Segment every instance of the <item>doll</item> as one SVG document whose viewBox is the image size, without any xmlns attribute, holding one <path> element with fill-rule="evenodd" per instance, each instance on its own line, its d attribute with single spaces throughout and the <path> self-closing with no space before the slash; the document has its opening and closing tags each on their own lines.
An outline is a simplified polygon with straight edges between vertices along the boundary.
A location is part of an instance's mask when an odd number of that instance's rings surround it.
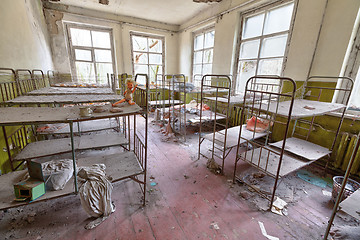
<svg viewBox="0 0 360 240">
<path fill-rule="evenodd" d="M 134 105 L 136 103 L 132 101 L 132 95 L 135 91 L 137 86 L 137 83 L 134 87 L 134 81 L 129 79 L 128 81 L 127 79 L 127 89 L 124 93 L 124 98 L 117 102 L 111 105 L 114 107 L 118 104 L 123 103 L 125 101 L 127 101 L 130 105 Z"/>
</svg>

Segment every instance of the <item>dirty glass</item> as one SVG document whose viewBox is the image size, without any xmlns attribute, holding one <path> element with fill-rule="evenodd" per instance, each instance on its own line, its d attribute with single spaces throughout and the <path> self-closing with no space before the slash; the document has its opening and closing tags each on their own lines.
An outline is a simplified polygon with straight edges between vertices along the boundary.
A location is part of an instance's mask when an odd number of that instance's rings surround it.
<svg viewBox="0 0 360 240">
<path fill-rule="evenodd" d="M 160 64 L 161 66 L 162 62 L 162 55 L 160 54 L 149 54 L 149 64 Z"/>
<path fill-rule="evenodd" d="M 260 56 L 261 58 L 270 57 L 275 57 L 282 56 L 285 54 L 285 50 L 287 41 L 287 34 L 283 34 L 285 35 L 280 35 L 268 38 L 266 38 L 263 40 L 261 52 Z"/>
<path fill-rule="evenodd" d="M 258 56 L 259 47 L 260 41 L 259 39 L 256 40 L 244 42 L 241 44 L 240 51 L 240 59 L 244 59 L 257 58 Z"/>
<path fill-rule="evenodd" d="M 92 43 L 91 42 L 90 30 L 80 29 L 74 28 L 70 28 L 71 40 L 72 45 L 74 46 L 78 46 L 91 47 Z"/>
<path fill-rule="evenodd" d="M 96 49 L 94 50 L 95 56 L 95 61 L 98 62 L 112 62 L 111 50 L 102 50 Z"/>
<path fill-rule="evenodd" d="M 203 45 L 204 41 L 204 35 L 202 34 L 197 36 L 196 35 L 194 42 L 194 48 L 195 52 L 197 50 L 203 49 L 204 43 Z"/>
<path fill-rule="evenodd" d="M 92 31 L 91 30 L 92 36 L 93 47 L 104 48 L 111 48 L 110 41 L 110 34 L 108 32 Z"/>
<path fill-rule="evenodd" d="M 194 75 L 198 74 L 202 74 L 202 65 L 195 64 L 194 66 L 193 64 L 193 73 Z"/>
<path fill-rule="evenodd" d="M 242 37 L 244 39 L 246 39 L 259 36 L 262 35 L 262 30 L 264 18 L 264 13 L 258 15 L 246 18 L 243 30 Z"/>
<path fill-rule="evenodd" d="M 213 49 L 208 49 L 210 50 L 204 50 L 203 58 L 203 62 L 204 64 L 207 63 L 212 63 L 213 55 Z"/>
<path fill-rule="evenodd" d="M 143 52 L 135 52 L 133 53 L 134 57 L 134 63 L 139 64 L 137 63 L 143 64 L 147 64 L 148 62 L 148 54 Z"/>
<path fill-rule="evenodd" d="M 96 83 L 95 75 L 94 64 L 93 63 L 83 62 L 75 62 L 77 75 L 77 80 L 81 82 L 94 83 Z"/>
<path fill-rule="evenodd" d="M 238 73 L 236 83 L 236 92 L 237 94 L 242 93 L 245 91 L 245 86 L 247 81 L 250 77 L 254 76 L 256 71 L 257 61 L 255 60 L 248 60 L 244 61 L 240 61 L 238 67 Z"/>
<path fill-rule="evenodd" d="M 264 30 L 264 34 L 270 34 L 283 31 L 287 31 L 289 29 L 294 5 L 293 3 L 286 5 L 269 11 L 266 15 Z"/>
<path fill-rule="evenodd" d="M 77 60 L 88 61 L 92 61 L 91 51 L 89 50 L 75 49 L 75 59 Z"/>
<path fill-rule="evenodd" d="M 205 37 L 204 48 L 211 48 L 215 45 L 214 44 L 215 31 L 212 31 L 205 33 Z"/>
<path fill-rule="evenodd" d="M 284 58 L 273 58 L 271 59 L 264 59 L 259 61 L 259 72 L 258 70 L 259 75 L 279 75 L 281 74 L 281 70 L 283 59 Z"/>
<path fill-rule="evenodd" d="M 149 38 L 148 40 L 149 52 L 160 53 L 162 53 L 162 40 L 158 39 Z"/>
<path fill-rule="evenodd" d="M 132 36 L 132 39 L 133 51 L 148 51 L 147 38 L 145 37 L 136 36 Z"/>
<path fill-rule="evenodd" d="M 202 73 L 203 75 L 207 74 L 211 74 L 212 72 L 212 64 L 205 64 L 203 65 L 203 69 Z"/>
<path fill-rule="evenodd" d="M 113 68 L 111 63 L 96 63 L 97 76 L 98 82 L 102 84 L 106 84 L 108 83 L 107 76 L 108 72 L 109 74 L 113 74 Z"/>
</svg>

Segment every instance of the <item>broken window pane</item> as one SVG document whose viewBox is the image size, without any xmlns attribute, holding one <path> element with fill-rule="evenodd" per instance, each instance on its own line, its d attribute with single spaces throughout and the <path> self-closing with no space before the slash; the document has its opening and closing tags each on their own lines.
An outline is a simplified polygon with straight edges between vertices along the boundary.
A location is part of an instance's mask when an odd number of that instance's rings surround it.
<svg viewBox="0 0 360 240">
<path fill-rule="evenodd" d="M 203 63 L 212 63 L 213 55 L 213 49 L 208 49 L 210 50 L 205 50 L 203 54 Z"/>
<path fill-rule="evenodd" d="M 204 48 L 210 48 L 214 46 L 214 39 L 215 31 L 213 31 L 205 33 L 205 41 Z"/>
<path fill-rule="evenodd" d="M 91 47 L 91 39 L 90 32 L 89 30 L 73 28 L 70 28 L 71 40 L 73 46 L 80 46 Z"/>
<path fill-rule="evenodd" d="M 160 54 L 149 54 L 149 64 L 162 64 L 162 55 Z"/>
<path fill-rule="evenodd" d="M 259 67 L 258 74 L 261 75 L 279 75 L 281 74 L 281 70 L 283 59 L 284 58 L 276 58 L 272 59 L 268 59 L 260 60 L 259 63 Z"/>
<path fill-rule="evenodd" d="M 87 50 L 75 49 L 75 59 L 78 60 L 88 61 L 92 61 L 91 51 L 89 50 Z"/>
<path fill-rule="evenodd" d="M 283 56 L 285 53 L 286 44 L 287 40 L 287 34 L 283 35 L 280 35 L 268 38 L 265 38 L 263 41 L 260 57 L 264 58 L 267 57 L 274 57 Z"/>
<path fill-rule="evenodd" d="M 243 30 L 242 38 L 245 39 L 259 36 L 262 34 L 262 30 L 264 18 L 264 13 L 258 15 L 246 18 L 245 20 L 245 24 Z"/>
<path fill-rule="evenodd" d="M 240 53 L 240 59 L 242 59 L 257 58 L 258 56 L 259 46 L 260 40 L 259 39 L 252 41 L 244 42 L 241 44 Z"/>
<path fill-rule="evenodd" d="M 143 37 L 136 36 L 132 36 L 133 51 L 148 51 L 147 40 L 147 38 Z"/>
<path fill-rule="evenodd" d="M 148 62 L 148 58 L 147 53 L 139 52 L 134 52 L 134 63 L 138 64 L 136 63 L 147 64 Z"/>
<path fill-rule="evenodd" d="M 198 52 L 194 52 L 194 64 L 202 63 L 202 57 L 203 51 L 196 51 Z"/>
<path fill-rule="evenodd" d="M 247 80 L 251 77 L 255 75 L 256 69 L 256 65 L 257 61 L 253 60 L 255 61 L 241 61 L 239 62 L 238 73 L 236 83 L 236 87 L 235 89 L 237 94 L 242 93 L 245 91 L 245 87 Z"/>
<path fill-rule="evenodd" d="M 149 52 L 162 53 L 162 40 L 158 39 L 154 39 L 150 38 L 148 39 L 149 43 Z"/>
<path fill-rule="evenodd" d="M 95 75 L 94 64 L 93 63 L 81 62 L 75 62 L 77 76 L 77 80 L 81 82 L 94 83 L 96 83 Z"/>
<path fill-rule="evenodd" d="M 196 35 L 194 42 L 194 50 L 198 50 L 203 49 L 204 35 L 202 34 L 197 36 Z"/>
<path fill-rule="evenodd" d="M 98 63 L 96 64 L 97 74 L 97 78 L 99 83 L 103 84 L 107 84 L 107 73 L 112 74 L 113 74 L 113 67 L 111 63 Z"/>
<path fill-rule="evenodd" d="M 289 29 L 294 5 L 293 3 L 286 5 L 272 10 L 267 13 L 265 23 L 264 30 L 264 34 L 269 34 L 283 31 L 287 31 Z"/>
<path fill-rule="evenodd" d="M 111 48 L 110 41 L 110 34 L 107 32 L 92 31 L 92 37 L 93 47 L 106 48 Z"/>
<path fill-rule="evenodd" d="M 112 62 L 112 60 L 111 51 L 109 50 L 100 50 L 96 49 L 94 50 L 95 54 L 95 61 L 98 62 Z"/>
</svg>

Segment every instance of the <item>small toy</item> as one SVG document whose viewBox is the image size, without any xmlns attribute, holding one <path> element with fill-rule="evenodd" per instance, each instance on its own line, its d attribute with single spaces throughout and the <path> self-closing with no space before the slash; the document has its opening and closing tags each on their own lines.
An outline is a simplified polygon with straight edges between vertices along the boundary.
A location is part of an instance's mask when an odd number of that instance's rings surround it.
<svg viewBox="0 0 360 240">
<path fill-rule="evenodd" d="M 135 91 L 137 86 L 137 83 L 134 87 L 134 81 L 129 79 L 128 81 L 127 79 L 127 89 L 124 93 L 124 98 L 117 102 L 111 105 L 114 107 L 118 104 L 123 103 L 125 101 L 127 101 L 130 105 L 134 105 L 136 103 L 132 101 L 132 95 Z"/>
</svg>

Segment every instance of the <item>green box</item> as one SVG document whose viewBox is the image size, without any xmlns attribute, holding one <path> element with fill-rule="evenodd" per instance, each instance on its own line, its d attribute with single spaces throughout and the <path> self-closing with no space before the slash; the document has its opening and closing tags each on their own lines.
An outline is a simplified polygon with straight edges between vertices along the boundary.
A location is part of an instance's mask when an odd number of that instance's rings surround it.
<svg viewBox="0 0 360 240">
<path fill-rule="evenodd" d="M 35 200 L 45 194 L 45 186 L 44 182 L 36 180 L 30 178 L 28 180 L 14 184 L 14 190 L 16 198 L 16 199 L 21 200 L 25 200 L 29 199 L 31 201 Z"/>
</svg>

